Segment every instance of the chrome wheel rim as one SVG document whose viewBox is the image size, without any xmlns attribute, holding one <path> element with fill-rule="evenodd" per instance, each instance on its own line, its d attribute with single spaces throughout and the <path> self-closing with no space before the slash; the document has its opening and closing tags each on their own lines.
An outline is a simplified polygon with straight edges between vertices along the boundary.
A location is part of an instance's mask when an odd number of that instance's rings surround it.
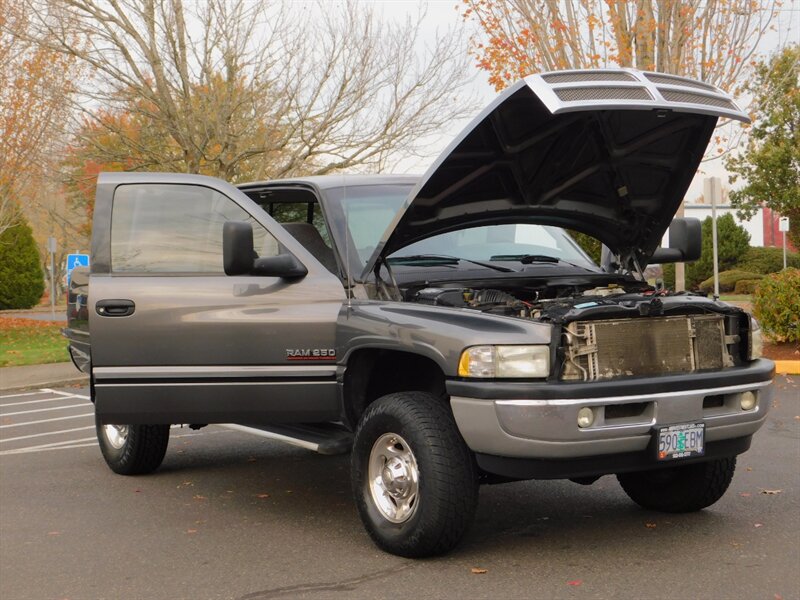
<svg viewBox="0 0 800 600">
<path fill-rule="evenodd" d="M 369 487 L 373 502 L 383 517 L 393 523 L 402 523 L 410 519 L 416 511 L 418 505 L 419 487 L 419 471 L 416 459 L 408 443 L 400 436 L 394 433 L 386 433 L 377 439 L 370 453 L 368 468 Z"/>
<path fill-rule="evenodd" d="M 108 442 L 113 448 L 118 449 L 122 448 L 125 444 L 127 440 L 129 430 L 128 425 L 104 425 L 104 434 Z"/>
</svg>

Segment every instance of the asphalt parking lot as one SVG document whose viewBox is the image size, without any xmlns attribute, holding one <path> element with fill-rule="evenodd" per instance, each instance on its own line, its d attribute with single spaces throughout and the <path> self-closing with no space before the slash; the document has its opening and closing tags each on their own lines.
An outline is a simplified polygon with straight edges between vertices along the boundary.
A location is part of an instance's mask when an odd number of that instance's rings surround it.
<svg viewBox="0 0 800 600">
<path fill-rule="evenodd" d="M 476 523 L 462 546 L 448 556 L 414 562 L 377 551 L 359 524 L 349 489 L 348 456 L 325 457 L 218 425 L 195 431 L 173 428 L 168 454 L 159 472 L 145 477 L 117 477 L 105 466 L 95 442 L 92 412 L 85 388 L 0 393 L 0 596 L 3 600 L 55 598 L 237 598 L 241 599 L 306 598 L 762 598 L 770 600 L 800 598 L 800 377 L 778 377 L 775 405 L 751 450 L 740 458 L 736 476 L 726 496 L 709 510 L 687 515 L 667 515 L 641 510 L 629 501 L 611 476 L 588 487 L 561 481 L 513 483 L 482 488 Z"/>
</svg>

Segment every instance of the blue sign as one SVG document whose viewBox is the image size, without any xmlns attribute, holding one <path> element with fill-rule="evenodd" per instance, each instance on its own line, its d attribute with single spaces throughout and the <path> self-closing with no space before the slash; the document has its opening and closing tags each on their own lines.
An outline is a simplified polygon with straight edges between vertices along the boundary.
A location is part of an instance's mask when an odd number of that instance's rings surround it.
<svg viewBox="0 0 800 600">
<path fill-rule="evenodd" d="M 78 267 L 88 267 L 90 263 L 90 258 L 88 254 L 69 254 L 67 257 L 67 287 L 69 288 L 71 276 L 71 272 Z"/>
</svg>

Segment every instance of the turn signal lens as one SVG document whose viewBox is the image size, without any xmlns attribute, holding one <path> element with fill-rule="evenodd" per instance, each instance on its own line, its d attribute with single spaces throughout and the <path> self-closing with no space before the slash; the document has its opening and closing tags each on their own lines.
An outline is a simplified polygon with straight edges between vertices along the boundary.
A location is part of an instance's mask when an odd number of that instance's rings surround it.
<svg viewBox="0 0 800 600">
<path fill-rule="evenodd" d="M 535 346 L 474 346 L 463 351 L 459 361 L 458 375 L 462 377 L 481 378 L 543 378 L 548 376 L 550 369 L 550 352 L 548 346 L 539 345 Z"/>
<path fill-rule="evenodd" d="M 759 324 L 755 318 L 751 317 L 750 320 L 750 331 L 748 349 L 748 357 L 751 361 L 762 357 L 763 353 L 763 343 L 762 332 Z"/>
</svg>

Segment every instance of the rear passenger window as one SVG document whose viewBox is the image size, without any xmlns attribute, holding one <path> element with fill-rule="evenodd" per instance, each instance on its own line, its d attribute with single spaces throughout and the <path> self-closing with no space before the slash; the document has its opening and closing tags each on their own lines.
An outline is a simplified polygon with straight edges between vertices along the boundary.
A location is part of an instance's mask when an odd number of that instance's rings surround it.
<svg viewBox="0 0 800 600">
<path fill-rule="evenodd" d="M 117 187 L 113 200 L 111 234 L 112 272 L 165 273 L 223 273 L 222 238 L 223 223 L 230 220 L 250 222 L 253 226 L 255 248 L 260 257 L 278 255 L 279 249 L 276 240 L 245 211 L 225 195 L 206 187 L 193 185 L 137 184 Z"/>
</svg>

